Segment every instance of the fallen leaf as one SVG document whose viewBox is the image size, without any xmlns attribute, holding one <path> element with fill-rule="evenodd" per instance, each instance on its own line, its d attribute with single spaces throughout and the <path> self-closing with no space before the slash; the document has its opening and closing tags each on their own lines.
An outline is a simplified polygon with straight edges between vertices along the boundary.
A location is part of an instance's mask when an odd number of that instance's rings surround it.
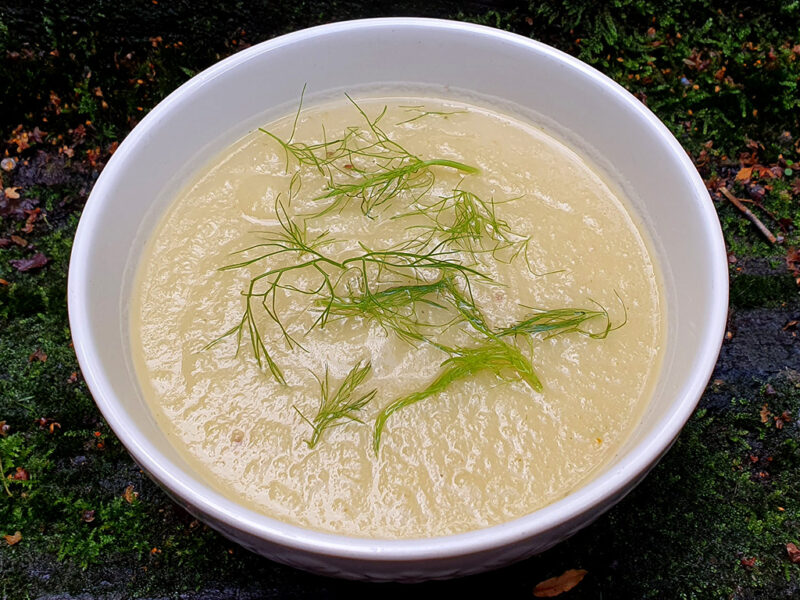
<svg viewBox="0 0 800 600">
<path fill-rule="evenodd" d="M 61 114 L 61 109 L 60 107 L 62 102 L 60 98 L 54 91 L 50 91 L 50 103 L 53 107 L 56 114 Z"/>
<path fill-rule="evenodd" d="M 793 543 L 786 544 L 786 548 L 790 561 L 795 564 L 800 564 L 800 549 Z"/>
<path fill-rule="evenodd" d="M 86 127 L 82 124 L 78 124 L 80 125 L 76 126 L 72 133 L 73 139 L 76 143 L 83 141 L 86 135 Z"/>
<path fill-rule="evenodd" d="M 25 217 L 25 211 L 34 207 L 37 201 L 33 199 L 25 197 L 21 198 L 12 198 L 6 195 L 0 186 L 0 217 L 7 217 L 9 216 L 21 219 Z"/>
<path fill-rule="evenodd" d="M 4 279 L 0 278 L 0 285 L 5 286 L 6 286 L 10 285 L 8 281 Z"/>
<path fill-rule="evenodd" d="M 94 169 L 99 165 L 100 161 L 101 150 L 100 147 L 96 147 L 93 149 L 88 149 L 86 156 L 89 163 Z"/>
<path fill-rule="evenodd" d="M 535 597 L 546 598 L 557 596 L 574 588 L 586 575 L 588 571 L 581 569 L 571 569 L 564 572 L 562 575 L 545 580 L 538 584 L 534 589 L 533 594 Z"/>
<path fill-rule="evenodd" d="M 123 494 L 123 497 L 127 503 L 131 504 L 138 497 L 138 493 L 134 492 L 134 486 L 130 485 L 126 487 L 126 488 Z"/>
<path fill-rule="evenodd" d="M 16 531 L 13 535 L 5 535 L 4 537 L 9 546 L 12 546 L 18 543 L 22 540 L 22 535 L 20 531 Z"/>
<path fill-rule="evenodd" d="M 768 409 L 767 404 L 764 404 L 760 412 L 761 422 L 766 424 L 771 414 L 769 410 Z"/>
<path fill-rule="evenodd" d="M 50 260 L 42 253 L 36 253 L 35 255 L 28 259 L 11 260 L 9 262 L 17 271 L 24 272 L 44 267 Z"/>
<path fill-rule="evenodd" d="M 95 510 L 84 510 L 82 513 L 81 517 L 84 522 L 89 523 L 95 520 L 96 512 Z"/>
<path fill-rule="evenodd" d="M 4 189 L 4 193 L 7 198 L 15 200 L 20 198 L 20 194 L 18 193 L 19 187 L 8 187 Z"/>
<path fill-rule="evenodd" d="M 23 238 L 19 236 L 15 235 L 11 235 L 11 236 L 10 240 L 19 246 L 23 247 L 27 246 L 28 242 Z"/>
<path fill-rule="evenodd" d="M 780 167 L 775 167 L 781 172 L 777 172 L 771 168 L 761 165 L 755 165 L 752 170 L 755 171 L 758 176 L 764 178 L 773 178 L 782 176 L 783 173 Z"/>
<path fill-rule="evenodd" d="M 21 153 L 21 152 L 29 147 L 28 141 L 29 137 L 29 133 L 23 130 L 23 125 L 19 124 L 12 132 L 13 136 L 6 141 L 10 144 L 17 144 L 17 153 Z"/>
<path fill-rule="evenodd" d="M 30 136 L 34 141 L 38 143 L 42 143 L 47 132 L 41 130 L 37 125 L 31 133 Z"/>
<path fill-rule="evenodd" d="M 764 198 L 767 190 L 764 186 L 758 185 L 753 185 L 747 188 L 747 192 L 751 199 L 755 201 L 756 203 L 760 203 Z"/>
<path fill-rule="evenodd" d="M 29 362 L 33 362 L 35 360 L 44 363 L 47 359 L 47 354 L 42 351 L 41 349 L 37 349 L 36 351 L 32 353 L 29 357 Z"/>
<path fill-rule="evenodd" d="M 26 233 L 31 233 L 33 230 L 33 225 L 41 212 L 41 208 L 38 207 L 31 210 L 25 210 L 25 213 L 28 215 L 26 219 L 25 225 L 21 230 Z"/>
<path fill-rule="evenodd" d="M 12 480 L 22 481 L 26 481 L 30 480 L 30 476 L 27 470 L 22 467 L 17 467 L 15 472 L 12 476 Z"/>
<path fill-rule="evenodd" d="M 795 278 L 797 283 L 800 284 L 800 251 L 796 248 L 789 248 L 785 257 L 785 261 L 788 269 Z"/>
<path fill-rule="evenodd" d="M 735 178 L 735 181 L 739 181 L 741 182 L 746 181 L 751 179 L 753 168 L 751 167 L 742 167 L 738 172 Z"/>
<path fill-rule="evenodd" d="M 746 569 L 750 569 L 754 567 L 757 559 L 754 557 L 750 558 L 745 558 L 741 559 L 740 564 Z"/>
</svg>

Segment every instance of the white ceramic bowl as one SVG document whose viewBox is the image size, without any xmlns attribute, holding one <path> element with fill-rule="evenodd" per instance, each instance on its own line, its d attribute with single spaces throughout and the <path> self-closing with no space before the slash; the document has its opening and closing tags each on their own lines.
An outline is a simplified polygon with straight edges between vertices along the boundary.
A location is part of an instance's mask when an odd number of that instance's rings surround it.
<svg viewBox="0 0 800 600">
<path fill-rule="evenodd" d="M 624 89 L 590 67 L 548 46 L 499 30 L 449 21 L 399 18 L 345 22 L 299 31 L 249 48 L 194 77 L 157 106 L 121 144 L 94 187 L 78 227 L 70 265 L 68 297 L 71 329 L 83 374 L 105 418 L 137 462 L 187 510 L 239 544 L 276 561 L 323 574 L 371 580 L 414 580 L 453 577 L 498 567 L 545 550 L 592 521 L 630 491 L 670 446 L 693 410 L 712 371 L 721 344 L 727 309 L 727 263 L 718 219 L 703 184 L 683 149 L 654 115 Z M 128 324 L 132 278 L 146 238 L 181 185 L 214 154 L 255 127 L 292 110 L 305 83 L 309 89 L 307 101 L 336 92 L 383 88 L 478 100 L 533 120 L 592 159 L 627 195 L 663 272 L 668 322 L 664 362 L 652 401 L 626 445 L 599 475 L 569 496 L 529 515 L 501 525 L 457 535 L 415 540 L 372 540 L 321 533 L 280 522 L 244 508 L 209 488 L 181 459 L 157 426 L 142 396 L 131 363 Z"/>
</svg>

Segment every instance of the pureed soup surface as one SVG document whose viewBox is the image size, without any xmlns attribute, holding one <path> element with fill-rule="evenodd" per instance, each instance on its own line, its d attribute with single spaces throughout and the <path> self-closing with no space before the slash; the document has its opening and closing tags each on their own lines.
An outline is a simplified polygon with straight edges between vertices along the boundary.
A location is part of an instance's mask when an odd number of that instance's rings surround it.
<svg viewBox="0 0 800 600">
<path fill-rule="evenodd" d="M 578 155 L 536 128 L 484 108 L 428 98 L 359 99 L 364 115 L 348 100 L 302 111 L 293 133 L 294 114 L 265 126 L 275 137 L 314 146 L 314 159 L 301 164 L 271 136 L 257 130 L 227 149 L 177 197 L 152 238 L 139 267 L 131 311 L 132 346 L 141 386 L 160 424 L 180 453 L 221 493 L 250 508 L 283 521 L 328 532 L 376 538 L 414 538 L 458 533 L 515 519 L 566 496 L 612 458 L 644 411 L 659 364 L 663 319 L 656 273 L 643 240 L 621 201 Z M 297 225 L 296 234 L 309 243 L 327 231 L 314 250 L 332 261 L 286 271 L 270 296 L 267 287 L 277 273 L 255 281 L 251 305 L 252 324 L 286 383 L 256 361 L 251 327 L 245 319 L 237 356 L 237 331 L 204 350 L 205 346 L 241 323 L 251 280 L 268 271 L 305 263 L 318 255 L 288 251 L 227 271 L 219 268 L 257 258 L 278 247 L 262 246 L 232 254 L 280 235 L 281 223 Z M 347 377 L 370 364 L 349 400 L 367 400 L 312 439 L 327 369 L 329 400 Z M 580 330 L 513 334 L 508 330 L 541 311 L 562 308 L 596 310 L 598 315 L 577 325 Z M 484 357 L 450 378 L 445 360 L 491 344 L 524 359 L 523 367 L 505 366 L 494 372 Z M 417 269 L 343 260 L 388 248 L 448 263 Z M 419 167 L 393 188 L 359 188 L 365 181 L 414 162 L 400 148 L 421 160 L 443 159 L 479 169 L 479 174 L 445 163 Z M 427 389 L 431 394 L 388 415 L 375 455 L 375 424 L 383 409 L 399 399 Z M 331 294 L 329 280 L 341 310 L 328 313 L 323 328 L 319 320 Z M 357 308 L 371 298 L 382 303 L 384 319 Z M 397 305 L 378 293 L 406 286 Z M 426 285 L 433 291 L 411 303 L 411 287 Z M 453 231 L 459 213 L 471 234 L 457 237 Z M 262 298 L 295 343 L 290 344 L 261 302 Z M 415 259 L 381 254 L 386 261 L 406 265 Z M 474 193 L 471 214 L 461 192 Z M 373 132 L 368 126 L 387 108 Z"/>
</svg>

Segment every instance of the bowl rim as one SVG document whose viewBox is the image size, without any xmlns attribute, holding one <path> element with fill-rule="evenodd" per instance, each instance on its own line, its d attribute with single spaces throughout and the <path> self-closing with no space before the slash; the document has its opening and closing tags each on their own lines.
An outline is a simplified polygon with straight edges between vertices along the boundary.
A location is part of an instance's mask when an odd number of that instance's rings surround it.
<svg viewBox="0 0 800 600">
<path fill-rule="evenodd" d="M 515 34 L 485 26 L 447 20 L 410 17 L 392 17 L 344 21 L 296 31 L 252 46 L 209 67 L 179 87 L 147 114 L 116 150 L 97 181 L 87 201 L 75 235 L 68 273 L 68 298 L 69 320 L 76 353 L 88 388 L 109 425 L 138 464 L 172 494 L 220 524 L 269 542 L 312 553 L 371 562 L 408 562 L 481 553 L 547 533 L 591 511 L 610 507 L 666 452 L 694 410 L 715 365 L 722 342 L 728 307 L 728 277 L 725 247 L 718 218 L 711 201 L 699 203 L 698 212 L 714 255 L 708 257 L 712 272 L 711 288 L 718 291 L 709 302 L 712 315 L 697 352 L 701 359 L 677 393 L 657 432 L 628 450 L 614 466 L 563 498 L 524 516 L 500 524 L 463 533 L 426 538 L 390 539 L 355 537 L 318 531 L 287 523 L 240 506 L 182 470 L 131 429 L 104 372 L 96 364 L 102 350 L 88 333 L 91 316 L 85 296 L 92 280 L 87 268 L 91 236 L 98 223 L 103 202 L 125 163 L 125 157 L 169 111 L 206 82 L 252 58 L 284 46 L 311 42 L 314 38 L 354 30 L 405 28 L 458 31 L 532 50 L 579 72 L 639 115 L 679 161 L 698 198 L 708 199 L 708 192 L 688 155 L 662 122 L 654 114 L 619 84 L 576 58 L 540 42 Z"/>
</svg>

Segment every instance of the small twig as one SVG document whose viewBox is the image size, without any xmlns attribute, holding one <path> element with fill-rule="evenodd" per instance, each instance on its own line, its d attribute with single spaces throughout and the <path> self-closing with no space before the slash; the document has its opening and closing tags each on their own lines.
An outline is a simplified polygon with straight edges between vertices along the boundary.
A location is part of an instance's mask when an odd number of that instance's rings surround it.
<svg viewBox="0 0 800 600">
<path fill-rule="evenodd" d="M 745 215 L 772 244 L 782 244 L 784 240 L 783 236 L 775 236 L 758 217 L 745 206 L 743 201 L 733 195 L 725 186 L 719 188 L 719 191 Z"/>
<path fill-rule="evenodd" d="M 778 223 L 781 228 L 786 231 L 784 225 L 780 223 L 780 219 L 772 212 L 767 209 L 761 202 L 755 200 L 743 198 L 736 198 L 740 202 L 754 205 L 771 218 L 774 222 Z M 780 239 L 780 236 L 777 237 Z"/>
<path fill-rule="evenodd" d="M 12 497 L 12 494 L 10 490 L 6 481 L 5 473 L 5 469 L 3 465 L 2 458 L 0 458 L 0 479 L 2 479 L 2 483 L 5 490 L 9 497 Z"/>
</svg>

